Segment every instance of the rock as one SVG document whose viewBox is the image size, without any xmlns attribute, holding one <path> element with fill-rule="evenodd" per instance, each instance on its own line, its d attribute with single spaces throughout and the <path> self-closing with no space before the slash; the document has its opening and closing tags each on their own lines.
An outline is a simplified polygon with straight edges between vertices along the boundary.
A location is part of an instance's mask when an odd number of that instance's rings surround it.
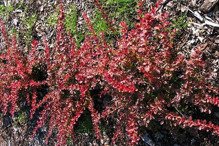
<svg viewBox="0 0 219 146">
<path fill-rule="evenodd" d="M 193 8 L 197 3 L 197 0 L 191 0 L 190 3 L 190 4 Z"/>
<path fill-rule="evenodd" d="M 150 146 L 155 146 L 155 144 L 150 137 L 148 133 L 144 134 L 141 138 L 145 144 L 149 145 Z"/>
<path fill-rule="evenodd" d="M 215 54 L 216 57 L 219 57 L 219 51 L 216 51 Z"/>
<path fill-rule="evenodd" d="M 12 21 L 15 26 L 18 26 L 18 19 L 16 18 L 15 17 Z"/>
<path fill-rule="evenodd" d="M 14 13 L 20 13 L 24 12 L 20 9 L 16 9 L 16 10 L 12 12 Z"/>
<path fill-rule="evenodd" d="M 219 39 L 216 39 L 215 42 L 217 44 L 219 44 Z"/>
<path fill-rule="evenodd" d="M 205 0 L 203 4 L 201 6 L 200 10 L 206 13 L 210 11 L 218 2 L 219 0 Z"/>
</svg>

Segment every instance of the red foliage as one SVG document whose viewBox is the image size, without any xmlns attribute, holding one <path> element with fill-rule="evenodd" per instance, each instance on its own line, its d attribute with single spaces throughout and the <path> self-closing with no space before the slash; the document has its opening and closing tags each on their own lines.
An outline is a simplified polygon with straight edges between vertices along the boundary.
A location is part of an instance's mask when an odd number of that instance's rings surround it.
<svg viewBox="0 0 219 146">
<path fill-rule="evenodd" d="M 219 105 L 218 97 L 218 89 L 209 83 L 205 62 L 202 58 L 203 50 L 201 46 L 193 49 L 188 59 L 173 47 L 173 42 L 175 31 L 170 29 L 171 24 L 166 13 L 158 13 L 160 0 L 150 11 L 144 14 L 139 11 L 139 21 L 130 31 L 124 21 L 121 24 L 121 37 L 117 42 L 117 47 L 114 48 L 107 44 L 103 34 L 101 37 L 96 35 L 89 17 L 84 12 L 83 16 L 92 35 L 86 37 L 82 45 L 77 49 L 74 39 L 70 35 L 65 33 L 63 24 L 64 18 L 64 12 L 62 4 L 60 4 L 60 12 L 56 34 L 56 44 L 54 48 L 50 48 L 45 37 L 42 42 L 33 40 L 31 51 L 27 54 L 22 54 L 14 37 L 9 41 L 3 22 L 0 21 L 1 32 L 5 42 L 5 47 L 2 51 L 0 58 L 1 69 L 0 70 L 0 95 L 2 113 L 6 114 L 10 105 L 10 112 L 12 116 L 20 109 L 17 104 L 19 100 L 19 91 L 25 89 L 32 89 L 32 92 L 27 93 L 26 99 L 31 109 L 30 119 L 33 117 L 37 109 L 43 107 L 33 132 L 33 137 L 41 126 L 42 127 L 48 123 L 46 142 L 48 141 L 54 130 L 57 130 L 57 145 L 65 145 L 68 138 L 74 135 L 74 127 L 82 114 L 86 108 L 90 111 L 94 130 L 97 139 L 101 139 L 101 132 L 99 127 L 100 119 L 105 119 L 110 116 L 116 119 L 116 129 L 112 141 L 115 142 L 121 136 L 127 135 L 131 145 L 137 144 L 140 138 L 138 130 L 140 126 L 148 126 L 152 119 L 159 120 L 168 120 L 183 127 L 197 128 L 206 131 L 210 131 L 214 134 L 219 135 L 218 126 L 206 121 L 187 119 L 172 112 L 179 112 L 168 110 L 168 107 L 177 107 L 182 102 L 189 104 L 192 103 L 203 109 L 209 109 L 210 104 L 217 106 Z M 111 104 L 106 107 L 101 114 L 94 107 L 94 102 L 89 92 L 97 87 L 102 88 L 102 94 L 109 94 L 112 98 Z M 36 89 L 42 85 L 49 85 L 48 93 L 39 101 Z M 48 78 L 38 81 L 34 76 L 34 68 L 40 69 L 46 72 Z M 45 50 L 41 54 L 37 49 L 39 43 L 43 43 Z M 173 81 L 176 79 L 180 80 L 180 83 Z M 95 3 L 102 9 L 99 5 L 98 1 Z"/>
<path fill-rule="evenodd" d="M 173 113 L 169 113 L 165 116 L 165 120 L 166 119 L 174 123 L 173 125 L 175 126 L 179 125 L 183 127 L 183 128 L 188 127 L 192 128 L 193 127 L 197 128 L 199 130 L 211 131 L 213 133 L 211 134 L 219 135 L 219 126 L 215 125 L 210 122 L 208 122 L 205 120 L 192 120 L 192 117 L 190 117 L 187 119 L 184 117 L 178 116 L 177 114 Z"/>
</svg>

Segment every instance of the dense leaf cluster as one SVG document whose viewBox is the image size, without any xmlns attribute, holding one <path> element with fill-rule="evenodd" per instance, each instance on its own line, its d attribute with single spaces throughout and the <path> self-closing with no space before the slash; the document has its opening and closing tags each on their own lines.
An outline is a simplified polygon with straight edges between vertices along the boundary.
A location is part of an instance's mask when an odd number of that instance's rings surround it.
<svg viewBox="0 0 219 146">
<path fill-rule="evenodd" d="M 151 120 L 155 119 L 161 122 L 171 123 L 176 126 L 188 127 L 211 132 L 216 135 L 219 135 L 219 126 L 210 122 L 203 120 L 189 118 L 175 109 L 192 104 L 199 107 L 200 111 L 211 114 L 211 106 L 219 106 L 218 93 L 218 88 L 210 83 L 208 79 L 211 72 L 202 57 L 204 50 L 201 46 L 194 48 L 191 52 L 190 56 L 186 57 L 178 50 L 174 48 L 173 40 L 175 33 L 174 29 L 170 29 L 171 24 L 169 20 L 169 15 L 165 12 L 159 12 L 160 0 L 149 12 L 143 13 L 141 10 L 141 4 L 139 2 L 138 21 L 130 31 L 125 22 L 121 22 L 121 36 L 114 46 L 105 41 L 105 34 L 97 35 L 88 16 L 84 12 L 83 17 L 91 33 L 78 48 L 74 40 L 64 29 L 64 12 L 62 4 L 60 4 L 60 12 L 57 26 L 55 47 L 50 48 L 46 38 L 40 41 L 32 40 L 32 47 L 28 53 L 21 51 L 23 50 L 16 41 L 16 37 L 9 38 L 5 27 L 2 21 L 0 23 L 1 31 L 1 35 L 4 40 L 3 48 L 1 48 L 0 62 L 1 66 L 0 71 L 0 89 L 1 111 L 5 114 L 9 112 L 13 118 L 15 112 L 19 110 L 20 92 L 24 93 L 23 97 L 31 108 L 29 118 L 32 118 L 38 109 L 42 108 L 32 135 L 36 134 L 38 129 L 46 125 L 48 126 L 46 139 L 46 144 L 52 134 L 56 133 L 57 141 L 57 145 L 66 145 L 67 139 L 74 136 L 74 127 L 80 117 L 87 108 L 90 111 L 95 135 L 97 139 L 102 139 L 102 134 L 100 127 L 101 120 L 114 119 L 114 133 L 112 139 L 112 143 L 129 138 L 126 142 L 130 145 L 136 145 L 140 138 L 139 127 L 148 126 Z M 104 105 L 101 110 L 95 109 L 94 95 L 90 92 L 97 89 L 101 92 L 96 93 L 99 99 L 104 101 L 104 96 L 109 96 L 113 99 Z M 48 88 L 46 95 L 42 97 L 38 94 L 37 89 L 45 84 Z M 43 50 L 38 49 L 39 44 L 44 46 Z M 97 2 L 99 8 L 103 11 L 98 0 Z"/>
</svg>

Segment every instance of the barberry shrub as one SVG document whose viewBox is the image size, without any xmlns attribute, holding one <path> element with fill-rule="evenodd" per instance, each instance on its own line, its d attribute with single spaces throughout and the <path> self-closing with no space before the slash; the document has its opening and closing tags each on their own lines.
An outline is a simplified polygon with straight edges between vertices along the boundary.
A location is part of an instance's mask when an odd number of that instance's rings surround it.
<svg viewBox="0 0 219 146">
<path fill-rule="evenodd" d="M 32 136 L 36 135 L 38 129 L 46 125 L 47 127 L 47 134 L 45 138 L 46 144 L 53 133 L 56 133 L 57 145 L 66 145 L 69 137 L 75 138 L 74 127 L 80 117 L 87 108 L 90 112 L 93 125 L 93 130 L 97 139 L 102 139 L 100 127 L 101 120 L 107 120 L 111 117 L 114 121 L 114 132 L 111 143 L 116 143 L 123 141 L 129 145 L 136 145 L 140 138 L 141 134 L 138 129 L 143 126 L 148 127 L 151 121 L 155 120 L 175 126 L 195 128 L 219 136 L 219 126 L 212 122 L 201 119 L 195 119 L 194 121 L 189 113 L 179 111 L 178 108 L 182 109 L 192 105 L 199 108 L 201 112 L 211 114 L 211 106 L 219 106 L 217 85 L 212 84 L 209 79 L 211 72 L 207 63 L 203 58 L 204 48 L 202 46 L 196 47 L 191 51 L 190 55 L 185 57 L 174 45 L 175 30 L 171 28 L 168 13 L 159 11 L 160 0 L 150 10 L 144 14 L 141 10 L 141 2 L 139 2 L 138 19 L 134 28 L 129 29 L 125 22 L 121 22 L 121 36 L 114 46 L 105 41 L 104 33 L 97 35 L 87 14 L 83 12 L 83 17 L 91 33 L 85 39 L 81 46 L 77 47 L 74 39 L 65 30 L 63 22 L 64 20 L 64 12 L 62 2 L 60 5 L 60 12 L 57 26 L 55 47 L 50 48 L 46 38 L 40 41 L 32 40 L 32 46 L 29 52 L 23 52 L 16 40 L 16 36 L 12 37 L 8 37 L 6 29 L 2 21 L 0 21 L 1 35 L 4 41 L 1 49 L 0 62 L 1 66 L 0 71 L 0 87 L 1 111 L 5 114 L 9 112 L 13 118 L 15 112 L 19 110 L 19 104 L 20 98 L 25 98 L 25 100 L 30 107 L 30 120 L 35 115 L 37 110 L 41 108 Z M 99 99 L 104 101 L 104 96 L 109 96 L 112 98 L 111 102 L 104 106 L 102 111 L 95 108 L 94 95 L 90 93 L 97 88 L 100 92 L 96 93 Z M 37 91 L 43 84 L 48 87 L 46 95 L 41 98 Z M 40 43 L 44 45 L 44 50 L 37 50 Z M 26 94 L 21 97 L 19 96 L 21 91 Z"/>
</svg>

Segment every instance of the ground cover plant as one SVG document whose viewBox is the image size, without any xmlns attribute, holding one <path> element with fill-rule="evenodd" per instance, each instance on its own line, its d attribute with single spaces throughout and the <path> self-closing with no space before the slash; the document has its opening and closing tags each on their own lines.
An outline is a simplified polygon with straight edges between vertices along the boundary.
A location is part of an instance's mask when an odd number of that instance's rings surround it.
<svg viewBox="0 0 219 146">
<path fill-rule="evenodd" d="M 9 36 L 3 20 L 0 21 L 1 35 L 3 42 L 0 49 L 0 85 L 1 113 L 4 115 L 17 116 L 20 111 L 25 108 L 27 111 L 27 119 L 32 120 L 33 126 L 28 136 L 33 139 L 39 132 L 41 128 L 46 127 L 46 132 L 42 142 L 49 144 L 50 139 L 55 137 L 57 145 L 63 146 L 68 144 L 70 138 L 73 142 L 77 135 L 76 128 L 80 123 L 80 119 L 83 114 L 89 116 L 95 137 L 100 143 L 103 138 L 103 132 L 109 132 L 110 144 L 125 145 L 138 145 L 145 131 L 153 129 L 155 124 L 164 127 L 177 135 L 181 129 L 192 135 L 200 135 L 204 132 L 205 138 L 211 141 L 217 140 L 219 135 L 219 126 L 214 120 L 210 118 L 215 108 L 219 106 L 218 92 L 218 85 L 211 82 L 211 63 L 204 57 L 206 46 L 202 45 L 195 46 L 187 56 L 174 46 L 174 41 L 177 31 L 171 22 L 168 13 L 160 10 L 161 1 L 157 2 L 145 12 L 143 6 L 144 1 L 137 2 L 136 13 L 136 21 L 133 25 L 129 25 L 124 21 L 120 22 L 118 27 L 114 25 L 104 13 L 103 7 L 101 7 L 101 2 L 94 0 L 98 10 L 97 19 L 103 15 L 104 20 L 99 23 L 93 24 L 86 12 L 82 13 L 83 19 L 89 31 L 80 45 L 72 36 L 71 31 L 76 32 L 70 28 L 70 22 L 65 21 L 65 15 L 62 1 L 59 4 L 59 14 L 57 24 L 55 46 L 51 48 L 46 37 L 42 37 L 42 40 L 33 39 L 28 52 L 24 52 L 22 46 L 20 46 L 15 35 Z M 117 37 L 115 44 L 109 44 L 103 31 L 110 29 L 116 31 L 115 27 L 120 29 L 120 33 Z M 98 30 L 98 26 L 105 27 Z M 70 32 L 66 31 L 65 25 Z M 44 47 L 39 49 L 40 44 Z M 200 112 L 202 116 L 196 114 Z"/>
</svg>

